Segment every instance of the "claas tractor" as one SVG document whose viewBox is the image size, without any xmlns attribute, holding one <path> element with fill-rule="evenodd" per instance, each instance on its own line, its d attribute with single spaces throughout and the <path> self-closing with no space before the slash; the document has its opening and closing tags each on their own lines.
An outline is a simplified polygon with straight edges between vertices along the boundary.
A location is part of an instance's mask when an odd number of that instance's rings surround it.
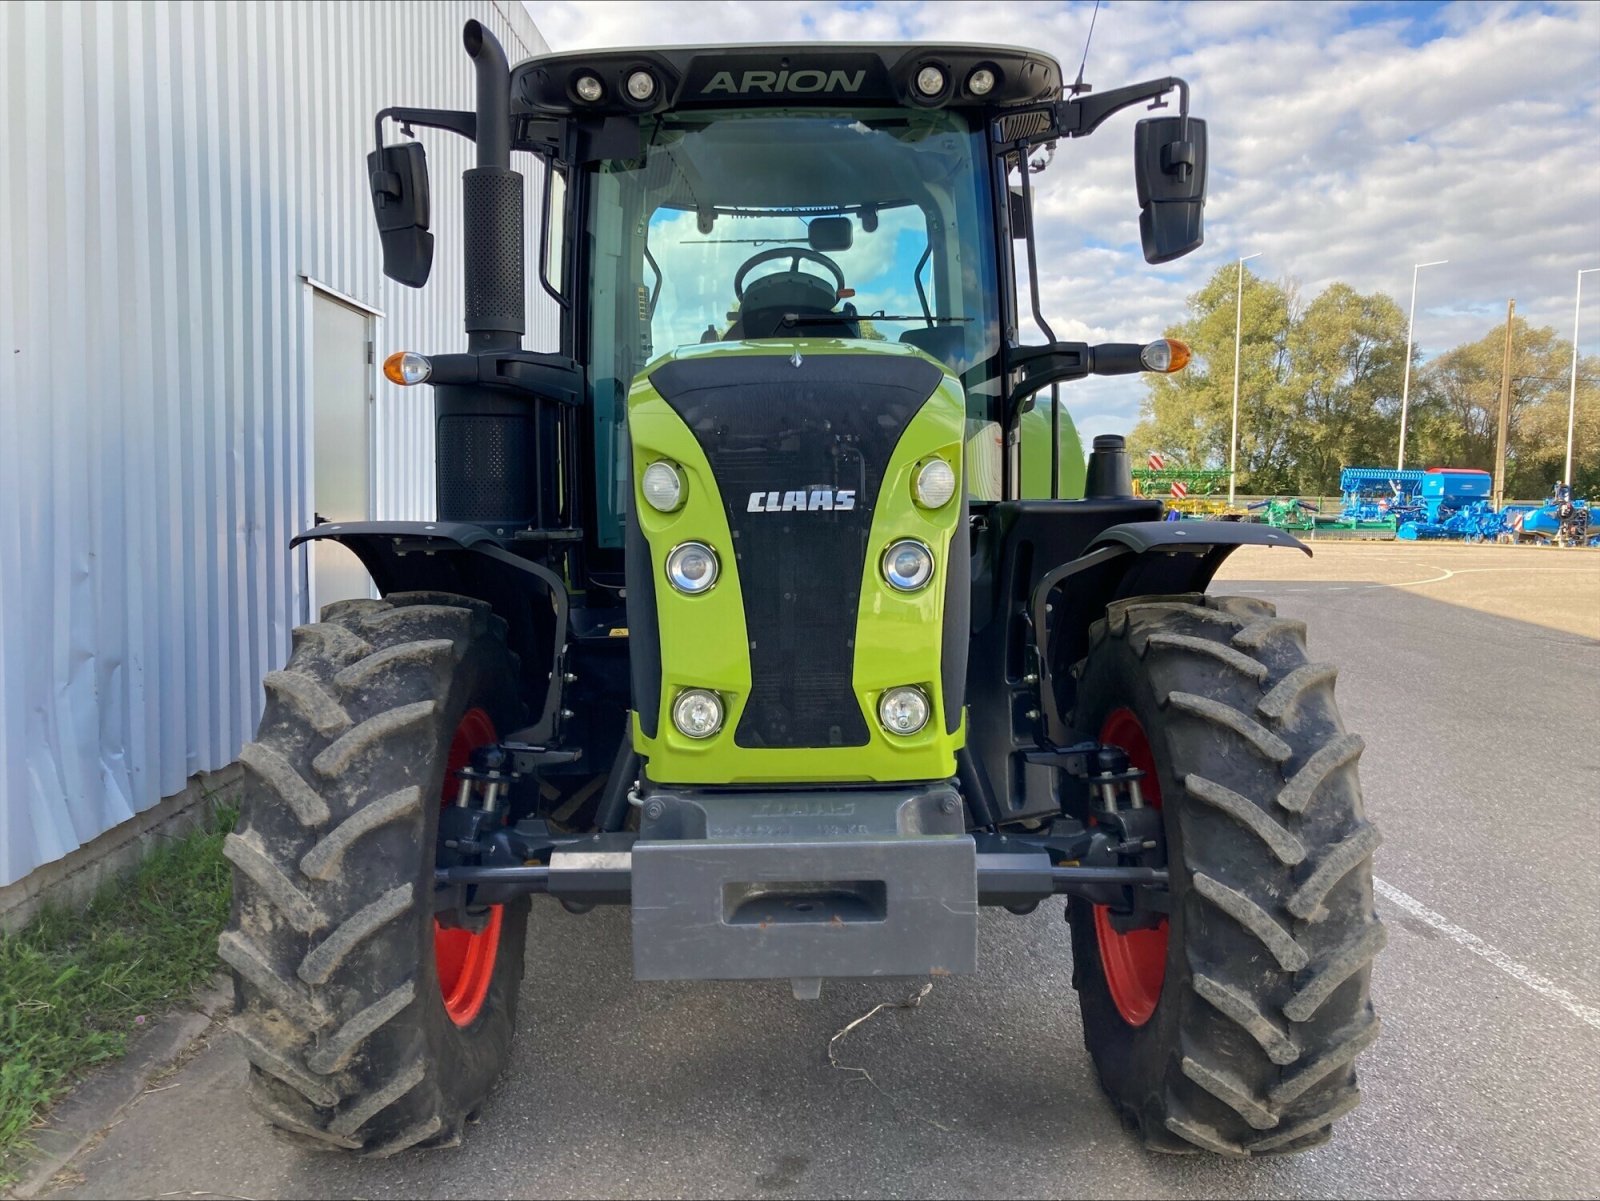
<svg viewBox="0 0 1600 1201">
<path fill-rule="evenodd" d="M 247 800 L 225 850 L 237 872 L 231 923 L 221 938 L 256 1105 L 273 1126 L 307 1141 L 381 1155 L 456 1140 L 510 1057 L 534 895 L 577 916 L 602 905 L 629 906 L 637 980 L 780 980 L 806 1000 L 830 978 L 939 977 L 975 970 L 981 906 L 1023 914 L 1064 895 L 1085 1043 L 1109 1098 L 1149 1148 L 1239 1157 L 1315 1146 L 1357 1101 L 1353 1060 L 1376 1036 L 1368 969 L 1385 936 L 1374 915 L 1370 862 L 1379 835 L 1364 818 L 1356 770 L 1363 743 L 1340 722 L 1332 666 L 1307 658 L 1304 627 L 1261 601 L 1206 592 L 1221 562 L 1239 545 L 1305 550 L 1286 532 L 1243 522 L 1165 522 L 1160 500 L 1135 496 L 1122 438 L 1095 436 L 1086 462 L 1059 391 L 1076 378 L 1180 369 L 1183 345 L 1056 341 L 1040 309 L 1033 175 L 1050 153 L 1136 105 L 1159 110 L 1132 125 L 1143 255 L 1160 264 L 1201 245 L 1207 134 L 1176 77 L 1110 90 L 1066 89 L 1058 63 L 1035 50 L 948 44 L 693 47 L 548 54 L 511 68 L 491 33 L 469 21 L 463 39 L 477 78 L 474 110 L 384 109 L 367 166 L 387 274 L 421 287 L 432 264 L 430 181 L 418 128 L 472 139 L 478 164 L 463 173 L 465 350 L 393 355 L 383 369 L 398 384 L 431 386 L 436 415 L 437 520 L 319 524 L 294 540 L 333 540 L 360 558 L 379 597 L 335 602 L 295 633 L 287 666 L 267 676 L 259 737 L 242 751 Z M 559 347 L 523 348 L 529 290 L 559 312 Z M 526 183 L 512 152 L 543 179 L 535 263 L 527 262 Z"/>
</svg>

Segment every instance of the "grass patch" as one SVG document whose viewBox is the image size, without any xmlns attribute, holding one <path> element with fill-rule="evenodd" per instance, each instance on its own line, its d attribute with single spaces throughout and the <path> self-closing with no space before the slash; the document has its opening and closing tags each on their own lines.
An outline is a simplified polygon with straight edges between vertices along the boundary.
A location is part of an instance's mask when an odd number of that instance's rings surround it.
<svg viewBox="0 0 1600 1201">
<path fill-rule="evenodd" d="M 130 876 L 107 883 L 85 909 L 47 909 L 16 934 L 0 934 L 0 1185 L 4 1184 L 38 1117 L 87 1068 L 123 1054 L 129 1038 L 160 1013 L 183 1002 L 219 969 L 215 943 L 228 915 L 231 891 L 230 866 L 220 853 L 224 837 L 234 824 L 235 811 L 219 808 L 205 825 L 155 849 Z"/>
</svg>

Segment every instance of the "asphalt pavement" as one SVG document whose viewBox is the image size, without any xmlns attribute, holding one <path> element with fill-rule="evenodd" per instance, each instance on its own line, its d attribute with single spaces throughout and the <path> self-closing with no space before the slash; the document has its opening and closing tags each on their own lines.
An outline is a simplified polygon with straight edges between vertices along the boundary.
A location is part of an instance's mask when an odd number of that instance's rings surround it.
<svg viewBox="0 0 1600 1201">
<path fill-rule="evenodd" d="M 520 1032 L 505 1080 L 461 1146 L 376 1162 L 305 1150 L 272 1137 L 243 1099 L 244 1060 L 221 1035 L 81 1155 L 52 1197 L 1122 1197 L 1579 1196 L 1600 1194 L 1600 896 L 1594 833 L 1600 802 L 1600 641 L 1452 604 L 1448 576 L 1396 569 L 1394 560 L 1364 579 L 1229 582 L 1224 589 L 1278 601 L 1282 614 L 1307 620 L 1313 657 L 1340 664 L 1339 695 L 1348 726 L 1366 738 L 1361 770 L 1369 811 L 1381 828 L 1378 908 L 1391 933 L 1372 986 L 1386 1033 L 1359 1062 L 1364 1104 L 1338 1124 L 1334 1142 L 1308 1154 L 1240 1163 L 1147 1155 L 1122 1128 L 1099 1091 L 1082 1040 L 1060 901 L 1024 917 L 984 913 L 977 975 L 939 980 L 916 1008 L 885 1008 L 828 1048 L 835 1033 L 879 1004 L 913 996 L 922 982 L 828 983 L 819 1002 L 792 1001 L 787 983 L 634 984 L 625 912 L 570 916 L 546 900 L 535 902 Z M 1530 566 L 1579 572 L 1572 603 L 1600 605 L 1600 558 L 1526 559 Z"/>
</svg>

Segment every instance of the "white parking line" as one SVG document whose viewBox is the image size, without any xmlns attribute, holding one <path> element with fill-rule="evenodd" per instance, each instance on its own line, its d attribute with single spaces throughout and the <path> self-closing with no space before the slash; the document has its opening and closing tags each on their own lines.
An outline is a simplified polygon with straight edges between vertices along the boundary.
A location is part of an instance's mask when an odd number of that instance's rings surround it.
<svg viewBox="0 0 1600 1201">
<path fill-rule="evenodd" d="M 1433 928 L 1469 951 L 1483 958 L 1533 991 L 1548 997 L 1591 1026 L 1600 1029 L 1600 1009 L 1585 1003 L 1573 994 L 1479 938 L 1385 881 L 1375 878 L 1373 882 L 1375 891 L 1409 914 Z"/>
</svg>

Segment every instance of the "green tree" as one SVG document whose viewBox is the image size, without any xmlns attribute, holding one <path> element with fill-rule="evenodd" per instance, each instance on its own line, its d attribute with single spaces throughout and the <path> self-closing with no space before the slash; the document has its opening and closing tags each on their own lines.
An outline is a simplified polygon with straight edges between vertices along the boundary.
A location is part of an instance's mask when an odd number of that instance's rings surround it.
<svg viewBox="0 0 1600 1201">
<path fill-rule="evenodd" d="M 1220 267 L 1203 288 L 1188 298 L 1188 318 L 1166 333 L 1188 344 L 1194 357 L 1186 370 L 1169 376 L 1150 375 L 1140 421 L 1131 434 L 1131 449 L 1140 457 L 1152 450 L 1164 452 L 1175 465 L 1196 468 L 1228 467 L 1233 391 L 1236 265 Z M 1291 453 L 1281 419 L 1289 400 L 1288 339 L 1296 300 L 1291 290 L 1255 275 L 1245 268 L 1240 333 L 1240 478 L 1246 490 L 1256 482 L 1288 477 Z"/>
<path fill-rule="evenodd" d="M 1416 420 L 1408 445 L 1408 460 L 1417 464 L 1494 469 L 1505 335 L 1503 324 L 1494 327 L 1480 339 L 1446 351 L 1422 370 L 1414 385 Z M 1518 317 L 1513 326 L 1508 422 L 1506 496 L 1531 500 L 1547 495 L 1563 472 L 1571 365 L 1571 344 L 1549 327 L 1533 328 Z M 1580 361 L 1574 465 L 1579 492 L 1593 492 L 1600 483 L 1600 415 L 1596 402 L 1600 360 L 1592 356 Z"/>
<path fill-rule="evenodd" d="M 1394 463 L 1405 362 L 1405 320 L 1401 308 L 1384 293 L 1361 294 L 1342 282 L 1333 283 L 1302 309 L 1293 288 L 1261 279 L 1245 271 L 1240 336 L 1239 490 L 1245 493 L 1323 495 L 1335 491 L 1342 466 Z M 1177 467 L 1227 468 L 1233 389 L 1236 264 L 1221 266 L 1202 289 L 1188 298 L 1188 317 L 1166 333 L 1189 344 L 1195 359 L 1185 371 L 1172 376 L 1151 376 L 1130 447 L 1137 457 L 1158 449 Z M 1504 340 L 1504 325 L 1496 325 L 1479 340 L 1459 346 L 1420 366 L 1421 350 L 1414 346 L 1407 452 L 1407 465 L 1493 468 Z M 1563 472 L 1572 345 L 1549 328 L 1533 329 L 1519 318 L 1514 326 L 1506 491 L 1509 498 L 1544 497 Z M 1600 356 L 1580 362 L 1573 475 L 1578 493 L 1600 499 Z"/>
<path fill-rule="evenodd" d="M 1333 283 L 1308 306 L 1289 332 L 1289 392 L 1295 399 L 1284 433 L 1292 465 L 1287 492 L 1324 494 L 1336 491 L 1341 467 L 1389 461 L 1397 445 L 1399 404 L 1403 383 L 1405 348 L 1405 316 L 1392 299 L 1381 293 L 1361 295 L 1344 283 Z"/>
</svg>

